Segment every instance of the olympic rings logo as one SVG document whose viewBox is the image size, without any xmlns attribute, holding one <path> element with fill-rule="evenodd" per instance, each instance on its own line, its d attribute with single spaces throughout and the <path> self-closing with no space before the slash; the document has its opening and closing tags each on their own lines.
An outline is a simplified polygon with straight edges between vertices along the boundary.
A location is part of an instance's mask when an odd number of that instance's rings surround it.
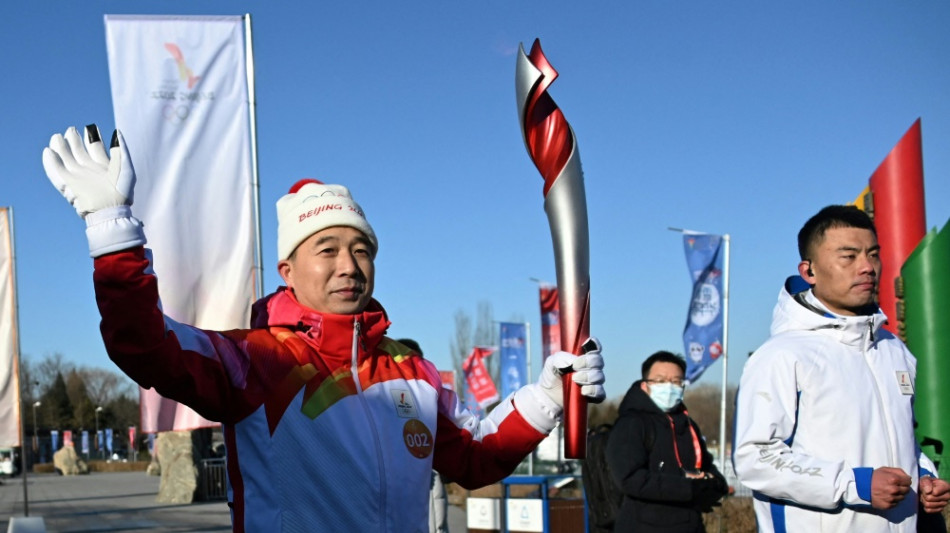
<svg viewBox="0 0 950 533">
<path fill-rule="evenodd" d="M 189 116 L 192 108 L 188 105 L 167 103 L 162 108 L 162 115 L 165 120 L 174 124 L 182 124 Z"/>
</svg>

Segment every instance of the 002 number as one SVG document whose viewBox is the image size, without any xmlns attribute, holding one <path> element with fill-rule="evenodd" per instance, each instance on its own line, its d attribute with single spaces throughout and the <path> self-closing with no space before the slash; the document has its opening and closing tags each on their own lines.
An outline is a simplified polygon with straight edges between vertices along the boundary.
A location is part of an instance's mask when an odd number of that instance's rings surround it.
<svg viewBox="0 0 950 533">
<path fill-rule="evenodd" d="M 424 448 L 429 446 L 429 435 L 424 433 L 409 433 L 405 435 L 406 445 L 413 448 Z"/>
</svg>

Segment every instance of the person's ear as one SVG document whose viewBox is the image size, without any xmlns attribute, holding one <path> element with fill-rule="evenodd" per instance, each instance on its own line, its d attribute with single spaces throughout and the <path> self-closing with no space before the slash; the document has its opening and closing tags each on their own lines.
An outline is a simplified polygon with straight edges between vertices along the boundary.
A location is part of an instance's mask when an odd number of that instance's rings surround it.
<svg viewBox="0 0 950 533">
<path fill-rule="evenodd" d="M 642 380 L 641 383 L 640 387 L 645 393 L 649 394 L 649 386 L 646 380 Z"/>
<path fill-rule="evenodd" d="M 815 285 L 815 277 L 814 272 L 812 268 L 812 262 L 809 260 L 802 260 L 798 266 L 798 270 L 800 275 L 805 281 L 811 285 Z"/>
<path fill-rule="evenodd" d="M 288 260 L 285 259 L 278 262 L 278 270 L 279 274 L 283 280 L 285 285 L 289 288 L 293 289 L 292 263 Z"/>
</svg>

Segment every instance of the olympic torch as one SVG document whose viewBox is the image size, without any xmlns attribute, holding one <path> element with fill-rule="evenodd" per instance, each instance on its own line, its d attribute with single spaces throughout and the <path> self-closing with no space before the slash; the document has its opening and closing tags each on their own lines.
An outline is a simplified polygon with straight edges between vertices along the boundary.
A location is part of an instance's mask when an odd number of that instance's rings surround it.
<svg viewBox="0 0 950 533">
<path fill-rule="evenodd" d="M 589 337 L 590 284 L 589 275 L 589 242 L 586 197 L 579 155 L 573 131 L 547 90 L 558 75 L 541 50 L 540 42 L 536 38 L 528 56 L 520 44 L 516 72 L 516 92 L 520 123 L 527 151 L 543 178 L 544 209 L 548 218 L 554 248 L 560 313 L 561 349 L 579 355 L 583 353 L 582 343 Z M 586 457 L 587 402 L 568 375 L 563 377 L 564 404 L 565 456 L 569 458 L 582 458 Z"/>
</svg>

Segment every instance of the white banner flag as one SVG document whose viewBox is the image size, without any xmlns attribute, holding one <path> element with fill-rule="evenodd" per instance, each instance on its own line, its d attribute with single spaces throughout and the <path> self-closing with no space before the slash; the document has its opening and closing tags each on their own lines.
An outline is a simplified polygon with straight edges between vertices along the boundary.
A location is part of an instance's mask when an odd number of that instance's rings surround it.
<svg viewBox="0 0 950 533">
<path fill-rule="evenodd" d="M 11 225 L 11 214 L 8 208 L 0 207 L 0 447 L 20 446 L 20 400 L 18 374 L 17 333 L 14 255 Z"/>
<path fill-rule="evenodd" d="M 105 15 L 109 67 L 116 126 L 123 132 L 137 173 L 133 211 L 144 222 L 148 245 L 154 252 L 154 261 L 164 313 L 175 320 L 207 329 L 220 330 L 247 327 L 255 294 L 254 261 L 255 240 L 248 85 L 243 17 L 237 16 L 153 16 Z M 142 432 L 181 430 L 215 425 L 185 407 L 161 398 L 152 390 L 142 391 Z"/>
</svg>

